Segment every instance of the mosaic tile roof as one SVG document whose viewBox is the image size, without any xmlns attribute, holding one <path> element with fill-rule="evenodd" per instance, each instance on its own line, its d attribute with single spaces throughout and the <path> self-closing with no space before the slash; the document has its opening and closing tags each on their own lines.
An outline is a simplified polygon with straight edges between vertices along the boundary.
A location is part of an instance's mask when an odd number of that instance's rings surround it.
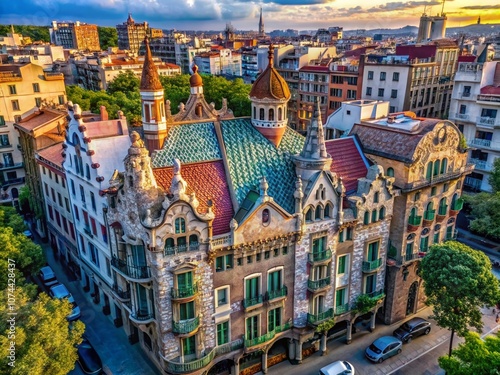
<svg viewBox="0 0 500 375">
<path fill-rule="evenodd" d="M 174 157 L 179 159 L 182 164 L 213 160 L 222 158 L 218 144 L 213 122 L 206 123 L 197 123 L 175 126 L 170 128 L 168 136 L 165 141 L 162 149 L 157 151 L 153 158 L 152 162 L 153 168 L 172 166 Z"/>
<path fill-rule="evenodd" d="M 222 133 L 228 160 L 228 167 L 237 202 L 241 205 L 250 190 L 259 191 L 259 184 L 261 177 L 265 176 L 269 185 L 268 194 L 274 198 L 275 202 L 289 212 L 294 212 L 294 200 L 293 195 L 296 176 L 293 162 L 290 156 L 299 152 L 299 141 L 292 130 L 287 129 L 284 136 L 284 140 L 278 149 L 253 127 L 249 118 L 221 121 Z"/>
<path fill-rule="evenodd" d="M 366 176 L 367 173 L 368 163 L 364 157 L 358 144 L 354 137 L 346 137 L 348 138 L 343 138 L 326 141 L 325 143 L 327 151 L 332 157 L 332 162 L 330 170 L 341 177 L 347 194 L 354 193 L 357 189 L 358 179 Z"/>
<path fill-rule="evenodd" d="M 181 174 L 183 178 L 187 183 L 187 194 L 191 194 L 194 191 L 199 202 L 198 212 L 203 213 L 207 211 L 207 201 L 212 199 L 215 216 L 213 223 L 213 234 L 218 235 L 230 232 L 229 224 L 234 214 L 227 182 L 227 177 L 224 171 L 224 166 L 222 160 L 214 161 L 190 164 L 183 164 L 181 168 Z M 153 173 L 158 184 L 166 191 L 170 189 L 173 173 L 173 166 L 153 169 Z"/>
</svg>

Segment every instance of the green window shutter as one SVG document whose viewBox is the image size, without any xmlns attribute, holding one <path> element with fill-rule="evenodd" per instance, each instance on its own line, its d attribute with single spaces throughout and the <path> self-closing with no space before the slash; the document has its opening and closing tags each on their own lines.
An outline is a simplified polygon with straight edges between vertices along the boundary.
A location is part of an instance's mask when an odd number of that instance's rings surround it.
<svg viewBox="0 0 500 375">
<path fill-rule="evenodd" d="M 338 263 L 337 274 L 344 274 L 346 270 L 346 262 L 347 256 L 342 256 L 338 258 Z"/>
<path fill-rule="evenodd" d="M 192 336 L 182 340 L 183 342 L 183 355 L 188 355 L 195 354 L 195 337 L 197 336 Z"/>
<path fill-rule="evenodd" d="M 438 160 L 437 159 L 434 163 L 434 168 L 433 175 L 436 176 L 440 173 L 440 161 Z"/>
<path fill-rule="evenodd" d="M 429 179 L 432 177 L 433 167 L 433 162 L 429 162 L 427 166 L 426 174 L 426 178 Z"/>
<path fill-rule="evenodd" d="M 335 304 L 336 307 L 341 306 L 344 304 L 345 294 L 345 288 L 341 288 L 343 289 L 339 289 L 336 291 Z"/>
<path fill-rule="evenodd" d="M 217 345 L 221 345 L 225 344 L 229 342 L 229 322 L 225 322 L 217 325 Z"/>
</svg>

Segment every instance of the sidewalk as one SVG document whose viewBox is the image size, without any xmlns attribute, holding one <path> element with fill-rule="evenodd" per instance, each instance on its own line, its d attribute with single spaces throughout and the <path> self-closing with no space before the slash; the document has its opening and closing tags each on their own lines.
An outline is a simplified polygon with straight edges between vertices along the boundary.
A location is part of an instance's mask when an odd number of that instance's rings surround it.
<svg viewBox="0 0 500 375">
<path fill-rule="evenodd" d="M 103 369 L 107 375 L 153 375 L 160 374 L 156 367 L 153 365 L 141 348 L 139 344 L 131 345 L 128 342 L 128 338 L 123 328 L 116 328 L 107 316 L 102 313 L 102 306 L 93 304 L 90 300 L 88 296 L 84 293 L 80 283 L 71 272 L 63 267 L 62 263 L 54 258 L 54 253 L 49 244 L 43 243 L 37 239 L 36 242 L 42 246 L 48 262 L 56 274 L 59 282 L 64 284 L 72 294 L 81 310 L 81 320 L 85 323 L 86 327 L 85 334 L 101 358 L 103 363 Z M 82 374 L 78 364 L 76 364 L 76 369 L 68 374 Z"/>
</svg>

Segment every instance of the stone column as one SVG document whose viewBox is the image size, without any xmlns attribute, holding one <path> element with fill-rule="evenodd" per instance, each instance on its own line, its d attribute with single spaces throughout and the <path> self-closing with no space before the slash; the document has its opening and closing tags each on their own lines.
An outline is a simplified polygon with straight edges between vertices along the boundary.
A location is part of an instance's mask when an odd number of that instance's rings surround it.
<svg viewBox="0 0 500 375">
<path fill-rule="evenodd" d="M 240 371 L 239 366 L 239 360 L 235 360 L 233 366 L 231 368 L 231 374 L 234 375 L 239 375 Z"/>
<path fill-rule="evenodd" d="M 296 352 L 296 357 L 295 357 L 298 363 L 301 364 L 302 362 L 302 342 L 299 341 L 301 340 L 298 340 L 295 342 L 296 344 L 295 348 Z"/>
<path fill-rule="evenodd" d="M 295 359 L 295 353 L 296 355 L 295 347 L 295 343 L 293 339 L 290 339 L 288 343 L 288 348 L 289 358 L 291 359 Z"/>
<path fill-rule="evenodd" d="M 267 360 L 268 356 L 267 352 L 264 352 L 262 355 L 262 372 L 263 374 L 267 374 Z"/>
<path fill-rule="evenodd" d="M 352 322 L 348 320 L 347 325 L 346 340 L 346 344 L 350 344 L 352 341 Z"/>
<path fill-rule="evenodd" d="M 323 356 L 327 354 L 327 332 L 324 332 L 322 336 L 321 337 L 320 346 L 321 356 Z"/>
<path fill-rule="evenodd" d="M 370 326 L 369 328 L 370 332 L 373 332 L 375 328 L 376 316 L 376 312 L 374 312 L 370 319 Z"/>
</svg>

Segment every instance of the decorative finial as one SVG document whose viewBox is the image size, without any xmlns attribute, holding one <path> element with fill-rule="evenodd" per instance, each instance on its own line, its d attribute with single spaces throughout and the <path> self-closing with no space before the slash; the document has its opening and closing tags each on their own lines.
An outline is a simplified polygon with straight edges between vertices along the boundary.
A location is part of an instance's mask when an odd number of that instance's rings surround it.
<svg viewBox="0 0 500 375">
<path fill-rule="evenodd" d="M 274 47 L 272 43 L 271 43 L 269 47 L 268 55 L 269 65 L 271 68 L 273 65 L 273 63 L 272 63 L 274 55 Z"/>
</svg>

